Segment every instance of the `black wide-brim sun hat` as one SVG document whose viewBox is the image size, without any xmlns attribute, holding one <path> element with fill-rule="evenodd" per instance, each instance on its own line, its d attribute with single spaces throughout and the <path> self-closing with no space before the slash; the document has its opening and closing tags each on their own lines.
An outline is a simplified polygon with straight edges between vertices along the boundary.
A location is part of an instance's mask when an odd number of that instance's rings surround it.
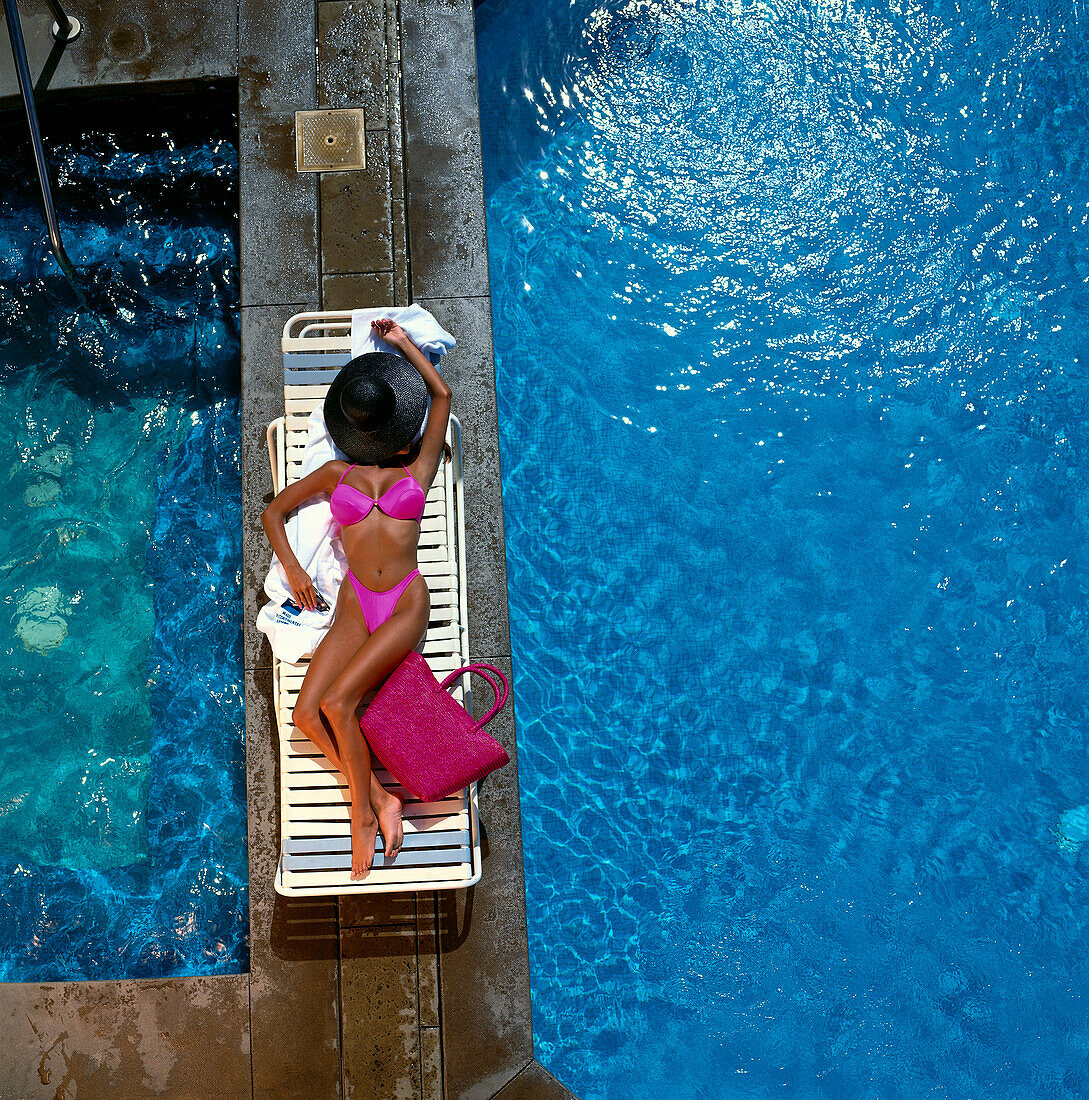
<svg viewBox="0 0 1089 1100">
<path fill-rule="evenodd" d="M 363 465 L 375 465 L 389 459 L 410 445 L 418 433 L 428 406 L 426 385 L 418 370 L 402 356 L 386 352 L 371 352 L 352 358 L 337 375 L 331 384 L 324 402 L 324 416 L 327 429 L 334 443 L 352 462 Z"/>
</svg>

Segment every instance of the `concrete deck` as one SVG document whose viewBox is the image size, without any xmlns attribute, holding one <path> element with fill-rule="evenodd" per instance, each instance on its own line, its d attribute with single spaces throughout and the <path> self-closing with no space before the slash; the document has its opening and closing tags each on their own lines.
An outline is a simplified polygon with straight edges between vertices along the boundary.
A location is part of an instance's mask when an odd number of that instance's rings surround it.
<svg viewBox="0 0 1089 1100">
<path fill-rule="evenodd" d="M 298 310 L 422 302 L 459 340 L 444 366 L 463 428 L 471 655 L 510 670 L 500 473 L 471 0 L 186 0 L 169 7 L 143 0 L 79 0 L 70 7 L 87 29 L 63 54 L 51 49 L 45 5 L 22 5 L 32 69 L 48 95 L 236 76 L 239 90 L 244 511 L 244 577 L 251 971 L 231 977 L 0 986 L 0 1098 L 303 1098 L 561 1100 L 571 1094 L 533 1060 L 514 716 L 508 707 L 498 730 L 513 763 L 480 786 L 485 858 L 482 883 L 467 892 L 290 901 L 274 895 L 272 883 L 278 848 L 276 733 L 271 713 L 271 658 L 253 623 L 270 554 L 257 519 L 271 493 L 264 439 L 265 424 L 282 411 L 279 335 L 284 320 Z M 300 175 L 294 169 L 294 111 L 363 105 L 366 111 L 368 169 L 359 173 Z M 0 67 L 0 103 L 10 105 L 15 86 L 9 62 Z"/>
</svg>

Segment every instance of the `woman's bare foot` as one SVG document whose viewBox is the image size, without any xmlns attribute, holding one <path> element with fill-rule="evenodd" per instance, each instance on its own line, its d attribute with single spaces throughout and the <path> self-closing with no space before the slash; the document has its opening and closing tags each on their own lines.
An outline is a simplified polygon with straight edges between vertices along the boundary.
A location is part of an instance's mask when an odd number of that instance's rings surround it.
<svg viewBox="0 0 1089 1100">
<path fill-rule="evenodd" d="M 403 806 L 401 800 L 395 795 L 383 789 L 383 796 L 374 807 L 384 841 L 384 854 L 387 860 L 395 858 L 403 844 L 403 827 L 402 822 Z"/>
<path fill-rule="evenodd" d="M 352 868 L 350 876 L 351 880 L 360 880 L 366 877 L 370 870 L 374 858 L 379 820 L 372 812 L 356 813 L 353 806 L 350 825 L 352 848 Z"/>
</svg>

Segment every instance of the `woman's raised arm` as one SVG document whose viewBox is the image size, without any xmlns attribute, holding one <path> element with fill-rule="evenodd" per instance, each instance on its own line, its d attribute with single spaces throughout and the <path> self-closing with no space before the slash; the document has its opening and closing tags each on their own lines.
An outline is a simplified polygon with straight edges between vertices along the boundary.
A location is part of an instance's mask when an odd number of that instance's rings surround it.
<svg viewBox="0 0 1089 1100">
<path fill-rule="evenodd" d="M 413 477 L 426 489 L 433 483 L 440 462 L 451 411 L 452 391 L 436 369 L 399 325 L 387 318 L 372 322 L 372 326 L 379 337 L 403 355 L 418 370 L 424 381 L 431 401 L 427 424 L 420 445 L 420 451 L 412 466 Z"/>
</svg>

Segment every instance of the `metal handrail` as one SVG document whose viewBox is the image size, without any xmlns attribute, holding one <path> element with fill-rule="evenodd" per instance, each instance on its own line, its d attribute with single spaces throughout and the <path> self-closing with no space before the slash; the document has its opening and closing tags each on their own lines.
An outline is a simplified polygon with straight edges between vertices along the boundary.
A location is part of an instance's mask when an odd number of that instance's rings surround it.
<svg viewBox="0 0 1089 1100">
<path fill-rule="evenodd" d="M 3 0 L 13 58 L 27 119 L 51 246 L 58 263 L 70 284 L 82 301 L 83 295 L 77 281 L 76 272 L 64 248 L 55 211 L 41 136 L 29 69 L 16 0 Z M 55 0 L 46 0 L 55 20 L 55 36 L 61 45 L 75 37 L 81 29 L 78 21 L 68 17 Z"/>
<path fill-rule="evenodd" d="M 55 24 L 53 30 L 54 37 L 62 43 L 78 36 L 81 30 L 79 21 L 66 15 L 57 0 L 46 0 L 48 6 L 54 17 Z"/>
</svg>

